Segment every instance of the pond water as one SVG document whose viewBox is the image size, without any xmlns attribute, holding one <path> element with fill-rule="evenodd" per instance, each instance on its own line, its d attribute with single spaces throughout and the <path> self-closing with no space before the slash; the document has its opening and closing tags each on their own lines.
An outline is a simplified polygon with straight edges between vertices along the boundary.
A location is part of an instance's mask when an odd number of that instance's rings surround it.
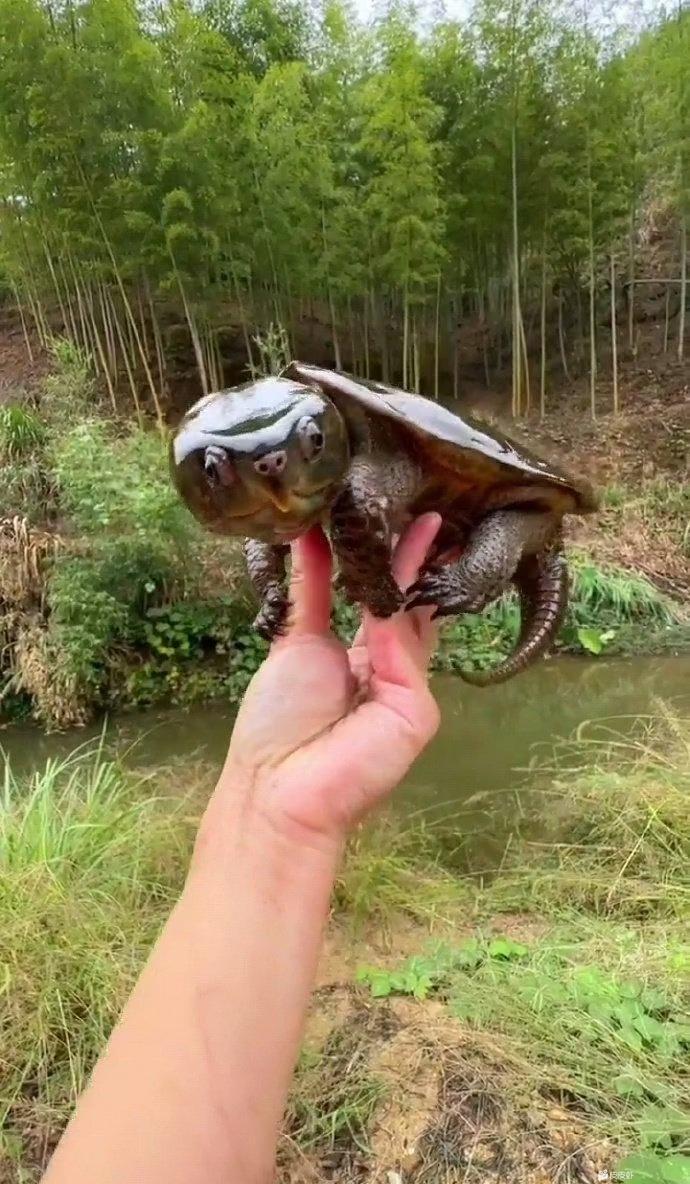
<svg viewBox="0 0 690 1184">
<path fill-rule="evenodd" d="M 686 715 L 690 709 L 690 656 L 658 659 L 584 660 L 561 658 L 539 663 L 515 679 L 494 688 L 476 689 L 449 675 L 437 675 L 432 682 L 442 710 L 442 727 L 395 797 L 395 807 L 408 813 L 424 810 L 436 818 L 460 816 L 462 828 L 475 832 L 493 826 L 497 810 L 504 824 L 509 824 L 519 806 L 514 787 L 526 780 L 524 771 L 531 761 L 548 754 L 548 747 L 587 721 L 601 721 L 618 732 L 627 730 L 638 716 L 655 713 L 655 700 L 662 699 Z M 178 768 L 203 762 L 209 766 L 209 784 L 223 762 L 232 722 L 232 709 L 219 703 L 194 707 L 133 713 L 113 719 L 105 731 L 109 742 L 131 765 L 149 768 L 174 763 Z M 40 766 L 47 757 L 65 754 L 102 730 L 103 726 L 64 734 L 46 734 L 31 726 L 15 726 L 0 733 L 0 745 L 10 757 L 15 771 Z"/>
</svg>

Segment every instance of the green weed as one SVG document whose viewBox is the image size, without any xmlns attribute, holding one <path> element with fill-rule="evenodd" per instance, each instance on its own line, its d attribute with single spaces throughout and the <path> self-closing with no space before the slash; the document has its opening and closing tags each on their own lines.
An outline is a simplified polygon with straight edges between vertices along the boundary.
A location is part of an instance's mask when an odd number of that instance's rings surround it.
<svg viewBox="0 0 690 1184">
<path fill-rule="evenodd" d="M 361 1151 L 367 1149 L 367 1129 L 372 1116 L 384 1093 L 383 1083 L 370 1073 L 366 1062 L 367 1040 L 365 1024 L 357 1030 L 348 1025 L 334 1029 L 321 1052 L 305 1050 L 300 1059 L 295 1083 L 290 1100 L 286 1126 L 289 1134 L 301 1148 L 314 1154 L 332 1157 L 335 1152 L 345 1159 L 352 1149 Z"/>
<path fill-rule="evenodd" d="M 444 1000 L 451 1012 L 475 1030 L 503 1036 L 524 1065 L 524 1077 L 543 1093 L 566 1093 L 584 1109 L 597 1132 L 623 1143 L 641 1141 L 646 1147 L 690 1151 L 690 1095 L 684 1069 L 690 1047 L 689 995 L 668 964 L 663 965 L 665 930 L 638 936 L 621 927 L 610 926 L 605 930 L 589 921 L 556 922 L 547 937 L 531 942 L 480 934 L 453 945 L 437 945 L 426 954 L 408 959 L 397 971 L 363 967 L 357 976 L 375 998 L 397 993 L 424 999 L 431 995 Z"/>
<path fill-rule="evenodd" d="M 6 760 L 0 764 L 0 877 L 2 881 L 2 924 L 0 928 L 0 967 L 2 971 L 3 1023 L 0 1029 L 0 1126 L 15 1146 L 16 1158 L 40 1172 L 40 1155 L 50 1151 L 103 1045 L 151 945 L 181 886 L 189 853 L 191 837 L 184 804 L 169 796 L 163 799 L 142 779 L 129 775 L 98 746 L 89 745 L 62 760 L 53 760 L 28 778 L 16 778 Z"/>
<path fill-rule="evenodd" d="M 4 465 L 14 462 L 42 448 L 46 436 L 45 427 L 35 412 L 22 405 L 9 403 L 0 407 L 0 462 Z"/>
</svg>

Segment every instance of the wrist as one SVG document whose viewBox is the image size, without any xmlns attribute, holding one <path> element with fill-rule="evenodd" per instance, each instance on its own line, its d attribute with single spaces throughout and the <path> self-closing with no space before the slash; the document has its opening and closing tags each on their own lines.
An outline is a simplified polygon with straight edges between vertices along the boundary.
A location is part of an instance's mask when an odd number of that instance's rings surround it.
<svg viewBox="0 0 690 1184">
<path fill-rule="evenodd" d="M 290 815 L 280 802 L 280 773 L 274 770 L 248 771 L 228 762 L 202 816 L 194 848 L 191 871 L 222 871 L 226 874 L 242 865 L 250 875 L 252 866 L 278 875 L 282 880 L 286 877 L 302 878 L 305 872 L 312 877 L 320 870 L 333 878 L 344 848 L 345 836 L 339 831 L 326 831 L 311 827 Z"/>
</svg>

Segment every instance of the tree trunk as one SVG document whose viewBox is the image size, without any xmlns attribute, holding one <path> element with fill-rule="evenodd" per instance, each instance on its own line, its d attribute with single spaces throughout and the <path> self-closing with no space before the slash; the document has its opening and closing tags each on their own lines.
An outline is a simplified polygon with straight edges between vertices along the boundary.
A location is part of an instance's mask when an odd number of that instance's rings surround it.
<svg viewBox="0 0 690 1184">
<path fill-rule="evenodd" d="M 591 160 L 588 164 L 590 175 L 588 189 L 589 237 L 589 307 L 590 351 L 590 407 L 592 419 L 596 419 L 596 391 L 597 369 L 596 344 L 595 295 L 595 267 L 592 188 L 591 177 Z"/>
<path fill-rule="evenodd" d="M 111 373 L 112 376 L 116 381 L 118 372 L 117 350 L 114 335 L 107 290 L 102 280 L 98 285 L 99 303 L 102 317 Z"/>
<path fill-rule="evenodd" d="M 370 359 L 369 336 L 369 301 L 367 292 L 364 299 L 363 318 L 364 357 L 365 369 L 365 376 L 367 380 L 370 379 Z"/>
<path fill-rule="evenodd" d="M 161 332 L 155 308 L 148 275 L 144 271 L 144 287 L 154 341 L 161 397 L 165 397 L 167 388 L 166 377 L 166 363 Z"/>
<path fill-rule="evenodd" d="M 381 367 L 382 381 L 388 384 L 390 373 L 387 340 L 385 303 L 380 296 L 377 301 L 372 290 L 372 312 L 375 318 L 378 322 L 381 359 Z"/>
<path fill-rule="evenodd" d="M 559 348 L 562 365 L 565 378 L 569 383 L 570 377 L 567 362 L 564 333 L 563 316 L 563 293 L 559 289 L 558 298 L 558 332 Z"/>
<path fill-rule="evenodd" d="M 12 279 L 11 285 L 17 308 L 19 313 L 22 331 L 30 363 L 33 364 L 34 357 L 30 339 L 27 328 L 22 305 L 16 285 Z"/>
<path fill-rule="evenodd" d="M 540 418 L 544 420 L 546 409 L 546 230 L 544 229 L 542 245 L 541 303 L 540 310 Z"/>
<path fill-rule="evenodd" d="M 79 164 L 78 166 L 83 186 L 88 198 L 105 247 L 111 264 L 116 283 L 120 292 L 128 322 L 132 330 L 154 404 L 159 431 L 164 432 L 164 422 L 161 404 L 150 369 L 137 326 L 112 246 L 83 170 Z"/>
<path fill-rule="evenodd" d="M 683 212 L 681 224 L 681 274 L 680 297 L 679 326 L 677 353 L 678 360 L 682 362 L 684 358 L 684 345 L 686 314 L 687 290 L 687 214 Z"/>
<path fill-rule="evenodd" d="M 451 348 L 451 359 L 453 382 L 453 399 L 457 401 L 459 392 L 459 357 L 457 337 L 457 311 L 455 305 L 455 299 L 449 311 L 449 337 Z"/>
<path fill-rule="evenodd" d="M 186 291 L 172 251 L 169 247 L 169 252 L 180 295 L 182 300 L 185 317 L 189 330 L 202 390 L 204 395 L 209 394 L 209 386 L 202 344 L 197 325 L 187 298 Z"/>
<path fill-rule="evenodd" d="M 520 339 L 522 351 L 522 359 L 524 367 L 525 391 L 526 398 L 525 401 L 524 414 L 529 415 L 531 408 L 531 386 L 529 368 L 529 363 L 524 323 L 521 309 L 520 311 L 519 329 L 520 331 Z"/>
<path fill-rule="evenodd" d="M 618 415 L 619 407 L 618 372 L 617 334 L 616 311 L 616 279 L 614 255 L 612 250 L 610 258 L 611 304 L 611 329 L 613 396 L 613 413 Z"/>
<path fill-rule="evenodd" d="M 92 290 L 85 290 L 85 299 L 91 324 L 92 335 L 105 380 L 114 416 L 118 413 L 116 395 L 110 372 L 109 364 L 104 345 L 95 317 L 93 295 Z"/>
<path fill-rule="evenodd" d="M 412 328 L 412 353 L 413 375 L 413 389 L 415 393 L 419 393 L 420 389 L 420 356 L 418 334 L 418 326 L 417 317 L 413 315 Z"/>
<path fill-rule="evenodd" d="M 664 338 L 663 350 L 665 355 L 668 351 L 669 325 L 669 315 L 670 293 L 670 284 L 666 283 L 665 304 Z"/>
<path fill-rule="evenodd" d="M 88 340 L 85 336 L 83 330 L 83 326 L 77 327 L 78 323 L 75 316 L 70 295 L 70 290 L 65 271 L 61 254 L 58 258 L 58 264 L 64 291 L 64 296 L 68 314 L 71 336 L 79 348 L 83 349 L 85 353 L 89 352 Z"/>
<path fill-rule="evenodd" d="M 135 380 L 131 364 L 123 331 L 118 318 L 116 309 L 110 293 L 106 290 L 106 293 L 109 304 L 113 322 L 120 347 L 135 408 L 138 423 L 140 427 L 143 427 L 143 417 Z"/>
<path fill-rule="evenodd" d="M 342 370 L 342 359 L 339 340 L 336 318 L 335 306 L 331 281 L 326 228 L 325 211 L 322 204 L 321 211 L 322 236 L 325 259 L 326 259 L 326 279 L 327 293 L 330 315 L 336 369 Z"/>
<path fill-rule="evenodd" d="M 512 344 L 512 414 L 514 418 L 520 415 L 522 402 L 521 379 L 521 343 L 520 330 L 521 320 L 518 219 L 517 178 L 517 131 L 516 126 L 517 116 L 515 112 L 511 132 L 512 218 L 513 289 Z"/>
<path fill-rule="evenodd" d="M 629 232 L 629 263 L 628 270 L 629 274 L 628 303 L 628 343 L 631 353 L 635 356 L 634 311 L 635 271 L 634 241 L 635 227 L 635 210 L 634 199 L 631 199 Z"/>
<path fill-rule="evenodd" d="M 403 295 L 403 331 L 402 354 L 402 383 L 403 389 L 407 390 L 408 384 L 408 368 L 409 346 L 409 305 L 407 283 Z"/>
<path fill-rule="evenodd" d="M 441 276 L 439 271 L 437 279 L 435 319 L 434 350 L 434 397 L 437 402 L 439 399 L 439 369 L 440 327 L 440 305 L 441 283 Z"/>
<path fill-rule="evenodd" d="M 350 342 L 352 373 L 356 375 L 358 372 L 358 362 L 356 344 L 356 337 L 354 327 L 354 322 L 352 308 L 351 296 L 348 293 L 347 302 L 348 326 Z"/>
<path fill-rule="evenodd" d="M 137 284 L 137 299 L 142 340 L 145 351 L 148 357 L 150 351 L 143 300 L 141 286 Z"/>
<path fill-rule="evenodd" d="M 52 279 L 55 292 L 62 319 L 64 332 L 69 332 L 69 324 L 66 309 L 62 299 L 60 288 L 48 246 L 44 238 L 42 238 L 42 244 L 49 271 Z"/>
</svg>

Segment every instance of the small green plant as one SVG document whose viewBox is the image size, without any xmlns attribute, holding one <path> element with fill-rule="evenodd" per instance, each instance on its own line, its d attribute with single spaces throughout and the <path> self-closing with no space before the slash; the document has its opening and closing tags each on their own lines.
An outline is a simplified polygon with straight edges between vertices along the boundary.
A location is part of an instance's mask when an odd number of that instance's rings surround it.
<svg viewBox="0 0 690 1184">
<path fill-rule="evenodd" d="M 673 1154 L 662 1156 L 646 1152 L 628 1156 L 617 1164 L 615 1172 L 611 1174 L 611 1179 L 624 1180 L 631 1184 L 690 1184 L 690 1156 Z"/>
<path fill-rule="evenodd" d="M 284 327 L 280 324 L 271 323 L 264 332 L 258 332 L 253 339 L 260 354 L 260 366 L 254 369 L 253 377 L 256 377 L 279 374 L 289 363 L 291 359 L 291 354 L 288 336 Z"/>
<path fill-rule="evenodd" d="M 53 358 L 53 371 L 44 379 L 41 403 L 41 413 L 44 420 L 49 426 L 59 432 L 67 425 L 81 422 L 97 412 L 98 402 L 96 385 L 90 357 L 71 340 L 67 338 L 53 337 L 48 344 Z"/>
<path fill-rule="evenodd" d="M 6 404 L 0 407 L 0 462 L 4 465 L 16 461 L 40 450 L 43 446 L 46 435 L 44 425 L 34 411 L 19 404 Z"/>
<path fill-rule="evenodd" d="M 614 629 L 601 630 L 591 627 L 581 626 L 577 628 L 577 637 L 583 649 L 589 653 L 597 656 L 601 654 L 615 637 L 616 633 Z"/>
<path fill-rule="evenodd" d="M 392 972 L 372 967 L 364 966 L 359 969 L 356 976 L 358 983 L 369 985 L 373 998 L 383 998 L 394 994 L 409 995 L 422 1000 L 452 979 L 452 972 L 461 969 L 476 969 L 482 962 L 493 959 L 503 962 L 526 957 L 529 947 L 504 936 L 498 936 L 490 940 L 482 941 L 476 938 L 468 938 L 453 948 L 441 943 L 428 956 L 413 956 L 397 971 Z"/>
</svg>

